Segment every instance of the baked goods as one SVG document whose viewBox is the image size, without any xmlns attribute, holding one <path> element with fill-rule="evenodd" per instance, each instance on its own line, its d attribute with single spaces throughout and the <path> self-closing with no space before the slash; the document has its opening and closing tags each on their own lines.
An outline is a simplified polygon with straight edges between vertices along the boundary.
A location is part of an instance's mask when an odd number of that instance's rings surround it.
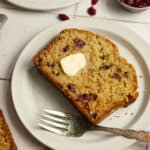
<svg viewBox="0 0 150 150">
<path fill-rule="evenodd" d="M 134 67 L 128 63 L 126 59 L 120 56 L 117 46 L 112 42 L 106 38 L 102 36 L 92 32 L 78 29 L 66 29 L 61 31 L 59 35 L 52 41 L 34 57 L 34 63 L 40 72 L 56 85 L 73 103 L 79 111 L 86 116 L 88 120 L 93 123 L 97 123 L 103 119 L 111 113 L 120 107 L 126 107 L 131 103 L 135 101 L 138 96 L 137 88 L 138 88 L 137 76 Z M 77 53 L 82 53 L 86 58 L 86 66 L 79 71 L 76 75 L 71 76 L 66 73 L 61 63 L 61 60 Z M 68 63 L 74 64 L 74 62 L 68 61 Z"/>
<path fill-rule="evenodd" d="M 0 150 L 17 150 L 17 149 L 16 145 L 14 141 L 11 133 L 5 119 L 1 110 L 0 111 Z"/>
</svg>

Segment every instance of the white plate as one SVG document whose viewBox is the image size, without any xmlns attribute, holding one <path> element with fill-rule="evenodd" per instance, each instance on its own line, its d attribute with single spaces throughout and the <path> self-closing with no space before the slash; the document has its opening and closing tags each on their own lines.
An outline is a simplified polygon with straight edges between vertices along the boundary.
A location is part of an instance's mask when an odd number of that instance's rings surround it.
<svg viewBox="0 0 150 150">
<path fill-rule="evenodd" d="M 20 7 L 33 10 L 42 10 L 40 11 L 49 10 L 54 10 L 66 7 L 74 4 L 79 2 L 81 0 L 7 0 L 5 1 L 9 1 L 8 2 Z"/>
<path fill-rule="evenodd" d="M 115 149 L 119 150 L 126 147 L 135 142 L 134 140 L 128 140 L 122 137 L 114 136 L 101 132 L 88 132 L 81 137 L 78 138 L 58 136 L 39 128 L 38 125 L 40 114 L 43 109 L 50 109 L 70 112 L 74 109 L 67 99 L 50 83 L 45 80 L 36 70 L 31 67 L 32 61 L 33 56 L 52 39 L 64 28 L 78 28 L 87 29 L 103 35 L 114 41 L 118 46 L 121 52 L 124 57 L 128 58 L 129 62 L 135 66 L 138 75 L 139 84 L 139 89 L 140 95 L 135 103 L 126 108 L 120 109 L 102 122 L 101 124 L 107 126 L 125 128 L 146 129 L 150 123 L 150 119 L 147 119 L 150 113 L 149 104 L 149 95 L 150 83 L 149 85 L 150 78 L 149 69 L 150 63 L 147 58 L 150 54 L 149 47 L 137 34 L 125 27 L 117 23 L 116 22 L 92 19 L 82 19 L 80 20 L 74 20 L 65 22 L 54 26 L 49 28 L 38 35 L 26 46 L 19 57 L 15 66 L 12 78 L 12 86 L 11 86 L 13 102 L 17 113 L 20 119 L 24 125 L 32 135 L 44 144 L 57 150 L 71 150 L 81 149 L 92 150 L 90 149 L 99 150 L 100 148 L 105 149 L 111 149 L 112 145 Z M 139 76 L 143 76 L 141 78 Z"/>
</svg>

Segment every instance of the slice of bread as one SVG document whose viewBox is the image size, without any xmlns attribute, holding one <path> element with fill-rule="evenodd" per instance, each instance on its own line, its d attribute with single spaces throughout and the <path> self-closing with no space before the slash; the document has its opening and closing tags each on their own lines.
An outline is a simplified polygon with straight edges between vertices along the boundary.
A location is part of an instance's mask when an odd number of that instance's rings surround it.
<svg viewBox="0 0 150 150">
<path fill-rule="evenodd" d="M 12 135 L 8 126 L 5 119 L 3 114 L 1 110 L 0 111 L 0 150 L 17 150 L 17 148 L 12 136 Z"/>
<path fill-rule="evenodd" d="M 106 38 L 102 36 L 92 32 L 78 29 L 65 29 L 53 40 L 43 49 L 34 57 L 34 62 L 37 67 L 40 71 L 43 74 L 59 88 L 73 103 L 78 109 L 82 113 L 87 117 L 87 119 L 93 123 L 97 123 L 102 120 L 111 113 L 120 107 L 126 107 L 131 103 L 135 101 L 138 96 L 137 87 L 138 87 L 137 76 L 134 67 L 128 63 L 126 59 L 120 56 L 117 46 L 112 42 Z M 69 76 L 65 74 L 59 62 L 65 57 L 79 52 L 83 54 L 87 58 L 87 63 L 86 67 L 81 70 L 74 76 Z"/>
</svg>

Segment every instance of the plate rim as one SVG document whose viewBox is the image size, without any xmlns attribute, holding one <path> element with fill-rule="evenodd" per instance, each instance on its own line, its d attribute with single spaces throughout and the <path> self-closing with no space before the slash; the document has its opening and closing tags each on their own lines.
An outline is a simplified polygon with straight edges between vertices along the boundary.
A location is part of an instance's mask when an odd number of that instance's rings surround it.
<svg viewBox="0 0 150 150">
<path fill-rule="evenodd" d="M 143 47 L 144 45 L 147 50 L 150 46 L 145 40 L 141 38 L 139 34 L 134 31 L 126 26 L 114 21 L 110 20 L 101 19 L 91 18 L 77 18 L 79 19 L 74 19 L 64 22 L 56 24 L 58 25 L 52 26 L 51 26 L 45 29 L 33 37 L 26 45 L 23 49 L 18 58 L 17 59 L 16 63 L 13 70 L 11 78 L 11 91 L 12 101 L 16 112 L 20 120 L 24 126 L 28 131 L 34 137 L 39 141 L 50 148 L 54 148 L 55 150 L 55 147 L 51 146 L 44 142 L 40 139 L 29 129 L 28 125 L 24 123 L 22 119 L 17 110 L 14 99 L 15 99 L 13 93 L 13 88 L 15 75 L 15 71 L 19 60 L 21 59 L 19 58 L 23 55 L 23 51 L 24 53 L 29 46 L 30 48 L 30 43 L 32 46 L 32 42 L 42 36 L 42 35 L 50 30 L 57 28 L 62 26 L 62 27 L 69 24 L 70 25 L 78 25 L 82 23 L 82 25 L 87 25 L 88 22 L 88 26 L 85 27 L 88 28 L 94 28 L 101 29 L 100 27 L 96 27 L 97 23 L 101 23 L 100 24 L 104 23 L 104 24 L 109 22 L 112 23 L 118 27 L 125 29 L 129 31 L 130 31 L 131 35 L 141 41 L 140 45 L 141 44 Z M 148 55 L 142 55 L 142 53 L 140 53 L 144 59 L 145 62 L 149 64 L 146 65 L 150 64 L 148 61 Z M 131 140 L 129 141 L 128 139 L 128 144 L 124 145 L 126 147 L 134 143 L 135 142 Z M 150 75 L 150 71 L 148 67 L 148 72 Z M 115 137 L 114 139 L 118 138 L 119 137 Z M 145 110 L 148 111 L 148 109 Z M 134 124 L 133 127 L 135 127 Z M 126 141 L 125 138 L 124 141 Z M 119 30 L 121 31 L 120 28 Z M 150 105 L 149 102 L 148 104 Z M 61 149 L 56 149 L 59 150 Z M 144 116 L 143 114 L 142 116 Z M 146 120 L 146 117 L 145 118 Z"/>
<path fill-rule="evenodd" d="M 71 2 L 66 5 L 64 5 L 60 7 L 47 8 L 43 8 L 29 7 L 24 6 L 20 4 L 16 3 L 11 0 L 7 0 L 5 1 L 17 7 L 19 7 L 27 10 L 38 11 L 47 11 L 61 9 L 74 5 L 80 2 L 80 0 L 74 0 L 74 2 Z"/>
</svg>

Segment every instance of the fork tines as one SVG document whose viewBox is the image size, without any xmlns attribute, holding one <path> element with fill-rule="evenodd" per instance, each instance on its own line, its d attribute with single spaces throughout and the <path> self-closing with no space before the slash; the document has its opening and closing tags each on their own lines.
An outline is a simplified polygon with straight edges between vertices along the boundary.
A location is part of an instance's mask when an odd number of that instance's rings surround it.
<svg viewBox="0 0 150 150">
<path fill-rule="evenodd" d="M 39 126 L 47 130 L 56 134 L 63 135 L 65 135 L 67 132 L 68 122 L 67 124 L 68 116 L 64 113 L 52 110 L 47 110 L 45 109 L 41 115 L 42 116 L 42 120 L 41 118 L 40 121 Z"/>
</svg>

